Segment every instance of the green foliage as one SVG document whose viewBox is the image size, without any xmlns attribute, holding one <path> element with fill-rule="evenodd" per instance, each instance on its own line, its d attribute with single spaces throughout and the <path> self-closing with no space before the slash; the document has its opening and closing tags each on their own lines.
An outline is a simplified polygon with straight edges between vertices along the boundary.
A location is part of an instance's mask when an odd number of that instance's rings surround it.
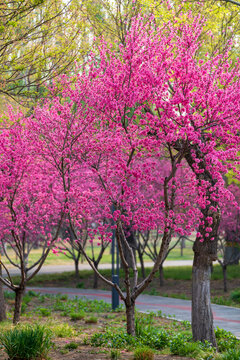
<svg viewBox="0 0 240 360">
<path fill-rule="evenodd" d="M 12 330 L 7 331 L 0 337 L 0 341 L 3 346 L 6 353 L 11 360 L 38 360 L 42 359 L 46 356 L 50 349 L 52 344 L 51 339 L 50 333 L 45 327 L 38 325 L 33 326 L 16 327 Z"/>
<path fill-rule="evenodd" d="M 240 340 L 237 339 L 232 333 L 225 330 L 217 327 L 217 328 L 215 331 L 216 338 L 217 340 L 217 344 L 220 352 L 226 351 L 231 349 L 235 349 L 237 345 L 240 345 Z"/>
<path fill-rule="evenodd" d="M 97 317 L 93 316 L 90 317 L 85 320 L 86 325 L 87 324 L 96 324 L 98 321 Z"/>
<path fill-rule="evenodd" d="M 239 360 L 240 358 L 240 349 L 236 350 L 237 349 L 231 349 L 226 352 L 227 353 L 222 354 L 221 358 L 219 359 L 224 360 Z"/>
<path fill-rule="evenodd" d="M 51 314 L 51 310 L 46 308 L 39 308 L 37 311 L 41 316 L 46 317 L 50 316 Z"/>
<path fill-rule="evenodd" d="M 110 353 L 110 359 L 112 360 L 116 360 L 120 359 L 120 351 L 116 349 L 112 349 Z"/>
<path fill-rule="evenodd" d="M 103 301 L 93 300 L 79 299 L 77 297 L 74 299 L 68 299 L 68 300 L 64 302 L 57 298 L 55 304 L 54 302 L 53 309 L 56 311 L 62 311 L 64 316 L 67 316 L 73 313 L 92 313 L 90 312 L 99 313 L 107 312 L 111 311 L 111 305 L 106 303 Z"/>
<path fill-rule="evenodd" d="M 76 288 L 80 288 L 80 289 L 84 288 L 84 284 L 85 283 L 81 282 L 77 284 L 76 287 Z"/>
<path fill-rule="evenodd" d="M 182 356 L 196 356 L 207 351 L 213 351 L 211 344 L 207 342 L 203 343 L 199 342 L 192 342 L 191 336 L 187 336 L 182 333 L 178 333 L 173 337 L 171 338 L 170 345 L 170 350 L 172 354 Z"/>
<path fill-rule="evenodd" d="M 137 348 L 134 352 L 134 360 L 153 360 L 154 358 L 154 351 L 148 347 L 144 346 L 144 347 Z"/>
<path fill-rule="evenodd" d="M 82 311 L 78 311 L 80 312 L 76 312 L 70 313 L 70 317 L 72 321 L 75 321 L 84 319 L 85 313 Z"/>
<path fill-rule="evenodd" d="M 130 346 L 136 346 L 139 342 L 136 338 L 132 336 L 127 334 L 123 331 L 121 329 L 118 333 L 114 333 L 110 330 L 108 330 L 104 333 L 96 333 L 92 336 L 90 340 L 90 345 L 98 347 L 102 346 L 106 346 L 119 349 L 122 348 L 126 348 Z"/>
<path fill-rule="evenodd" d="M 4 291 L 4 297 L 5 299 L 14 300 L 15 298 L 15 293 L 11 291 L 12 292 L 8 291 Z"/>
<path fill-rule="evenodd" d="M 78 348 L 78 344 L 74 342 L 69 342 L 71 343 L 66 344 L 64 348 L 70 350 L 74 350 Z"/>
<path fill-rule="evenodd" d="M 58 324 L 53 327 L 52 328 L 53 333 L 54 331 L 55 336 L 60 338 L 69 337 L 69 338 L 76 335 L 76 332 L 73 327 L 66 323 L 61 323 L 63 324 Z"/>
<path fill-rule="evenodd" d="M 240 289 L 235 289 L 237 290 L 232 291 L 230 295 L 231 300 L 232 300 L 237 303 L 240 303 Z"/>
</svg>

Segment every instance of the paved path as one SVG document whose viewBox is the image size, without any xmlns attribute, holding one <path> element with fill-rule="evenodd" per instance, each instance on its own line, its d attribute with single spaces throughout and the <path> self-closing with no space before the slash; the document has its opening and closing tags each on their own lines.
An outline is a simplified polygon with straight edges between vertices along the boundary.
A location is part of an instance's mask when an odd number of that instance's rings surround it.
<svg viewBox="0 0 240 360">
<path fill-rule="evenodd" d="M 136 302 L 136 306 L 139 310 L 144 312 L 151 311 L 157 312 L 160 311 L 167 316 L 173 316 L 178 320 L 186 320 L 191 321 L 191 301 L 172 298 L 148 295 L 140 295 Z M 220 305 L 212 305 L 214 320 L 214 325 L 231 332 L 240 338 L 240 308 L 229 307 Z M 43 293 L 56 294 L 60 293 L 63 294 L 67 294 L 70 298 L 79 297 L 84 297 L 91 299 L 103 300 L 108 303 L 111 303 L 111 291 L 96 290 L 65 288 L 46 288 L 28 287 L 29 291 L 31 289 L 37 292 Z"/>
<path fill-rule="evenodd" d="M 74 271 L 74 267 L 73 263 L 68 265 L 44 265 L 39 272 L 39 274 L 45 274 L 58 273 L 65 272 Z M 191 260 L 169 260 L 164 262 L 164 267 L 171 266 L 191 266 L 193 261 Z M 10 275 L 19 275 L 20 273 L 19 269 L 18 269 L 10 267 L 7 269 L 9 269 Z M 91 268 L 89 264 L 79 264 L 79 270 L 90 270 Z M 111 269 L 111 264 L 99 264 L 99 269 Z M 145 265 L 146 268 L 151 267 L 153 266 L 153 262 L 146 262 Z M 6 276 L 6 273 L 4 269 L 3 271 L 3 275 Z M 140 267 L 140 264 L 137 265 Z"/>
</svg>

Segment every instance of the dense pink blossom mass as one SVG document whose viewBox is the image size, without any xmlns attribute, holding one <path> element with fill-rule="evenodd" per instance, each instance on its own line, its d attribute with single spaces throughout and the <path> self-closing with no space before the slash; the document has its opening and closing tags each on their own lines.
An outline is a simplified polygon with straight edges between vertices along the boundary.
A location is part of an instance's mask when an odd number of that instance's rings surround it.
<svg viewBox="0 0 240 360">
<path fill-rule="evenodd" d="M 13 230 L 17 235 L 22 228 L 26 229 L 33 239 L 42 228 L 42 234 L 58 222 L 57 218 L 64 210 L 66 223 L 70 226 L 76 241 L 80 241 L 80 230 L 87 219 L 90 242 L 97 236 L 111 242 L 111 232 L 114 227 L 120 234 L 122 229 L 145 230 L 158 229 L 163 237 L 163 245 L 154 272 L 166 253 L 172 234 L 188 235 L 197 230 L 197 242 L 207 244 L 216 241 L 221 211 L 229 215 L 230 209 L 223 204 L 230 203 L 237 206 L 231 187 L 227 188 L 223 175 L 231 171 L 239 181 L 240 104 L 239 61 L 233 67 L 227 53 L 200 56 L 201 43 L 199 43 L 203 22 L 200 18 L 193 19 L 191 24 L 172 25 L 157 29 L 153 19 L 146 24 L 142 17 L 132 21 L 132 27 L 126 37 L 124 46 L 120 44 L 115 51 L 103 39 L 98 54 L 93 51 L 84 71 L 81 67 L 74 76 L 63 75 L 51 86 L 49 97 L 36 107 L 32 116 L 23 119 L 21 114 L 11 115 L 7 130 L 1 130 L 0 148 L 1 174 L 1 233 L 5 235 Z M 133 292 L 134 301 L 145 285 L 141 284 Z M 13 195 L 16 205 L 11 208 Z"/>
</svg>

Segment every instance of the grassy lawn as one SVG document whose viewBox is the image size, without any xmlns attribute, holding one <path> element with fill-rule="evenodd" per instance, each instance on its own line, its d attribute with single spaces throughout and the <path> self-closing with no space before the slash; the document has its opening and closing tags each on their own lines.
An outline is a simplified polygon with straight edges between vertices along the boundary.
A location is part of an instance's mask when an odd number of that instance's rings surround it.
<svg viewBox="0 0 240 360">
<path fill-rule="evenodd" d="M 183 256 L 181 256 L 181 251 L 179 246 L 173 249 L 169 254 L 167 260 L 190 260 L 193 258 L 192 243 L 186 240 L 186 247 L 183 251 Z M 50 252 L 45 262 L 45 265 L 66 265 L 73 264 L 73 260 L 69 258 L 62 253 L 54 254 Z M 30 265 L 37 261 L 41 253 L 41 249 L 35 249 L 31 251 L 29 262 Z M 110 264 L 111 262 L 110 245 L 106 250 L 100 263 Z M 8 250 L 8 254 L 11 259 L 16 260 L 15 254 L 12 250 Z M 97 257 L 101 249 L 96 245 L 94 250 Z M 10 264 L 8 260 L 5 256 L 2 256 L 2 260 L 4 264 Z M 90 246 L 86 248 L 87 255 L 91 256 L 91 248 Z M 152 261 L 149 257 L 145 255 L 144 257 L 144 261 Z M 83 263 L 87 263 L 84 258 L 81 262 Z"/>
<path fill-rule="evenodd" d="M 205 344 L 193 342 L 189 323 L 166 319 L 159 314 L 136 314 L 136 338 L 126 334 L 125 314 L 122 307 L 113 313 L 109 304 L 102 301 L 93 301 L 75 298 L 71 300 L 65 295 L 41 295 L 31 291 L 24 296 L 23 302 L 21 322 L 17 327 L 18 336 L 10 336 L 13 330 L 13 326 L 10 321 L 13 309 L 13 293 L 5 292 L 7 302 L 8 316 L 9 320 L 0 324 L 0 331 L 3 337 L 8 330 L 7 339 L 11 338 L 10 347 L 14 347 L 14 343 L 20 335 L 24 345 L 23 337 L 29 325 L 39 324 L 41 330 L 51 337 L 50 352 L 43 357 L 54 360 L 69 359 L 73 360 L 120 359 L 137 360 L 144 359 L 167 360 L 214 359 L 231 360 L 232 351 L 239 355 L 240 343 L 233 335 L 222 330 L 217 330 L 216 334 L 220 353 L 217 354 L 215 349 L 205 342 Z M 0 347 L 0 359 L 7 359 L 3 347 Z M 31 351 L 27 347 L 25 351 Z M 3 341 L 1 336 L 0 343 Z"/>
</svg>

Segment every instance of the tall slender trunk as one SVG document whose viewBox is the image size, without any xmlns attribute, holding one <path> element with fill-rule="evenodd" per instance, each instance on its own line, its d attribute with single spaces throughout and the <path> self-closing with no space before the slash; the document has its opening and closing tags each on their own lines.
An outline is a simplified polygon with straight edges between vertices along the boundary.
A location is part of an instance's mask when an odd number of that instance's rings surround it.
<svg viewBox="0 0 240 360">
<path fill-rule="evenodd" d="M 13 324 L 17 324 L 20 320 L 21 310 L 22 300 L 24 292 L 24 287 L 20 287 L 15 290 L 15 305 L 14 309 Z"/>
<path fill-rule="evenodd" d="M 131 302 L 126 301 L 125 304 L 126 308 L 126 312 L 127 328 L 127 333 L 130 335 L 134 336 L 136 335 L 135 330 L 135 301 L 131 300 Z"/>
<path fill-rule="evenodd" d="M 222 268 L 223 274 L 223 278 L 224 292 L 227 292 L 228 288 L 227 290 L 227 265 L 223 265 Z"/>
<path fill-rule="evenodd" d="M 3 285 L 1 281 L 0 284 L 0 321 L 3 321 L 7 319 L 6 314 L 6 308 L 4 296 Z M 2 276 L 2 267 L 0 263 L 0 276 Z"/>
<path fill-rule="evenodd" d="M 145 278 L 145 268 L 143 258 L 143 254 L 139 251 L 138 250 L 138 254 L 141 267 L 141 272 L 142 278 Z"/>
<path fill-rule="evenodd" d="M 74 259 L 75 271 L 75 276 L 78 280 L 79 276 L 79 259 Z"/>
<path fill-rule="evenodd" d="M 94 275 L 93 288 L 96 289 L 98 288 L 98 276 L 96 272 L 94 270 Z M 98 266 L 98 265 L 94 264 L 97 270 Z"/>
<path fill-rule="evenodd" d="M 159 269 L 159 283 L 160 287 L 164 286 L 164 273 L 163 266 L 164 265 L 160 264 Z"/>
</svg>

